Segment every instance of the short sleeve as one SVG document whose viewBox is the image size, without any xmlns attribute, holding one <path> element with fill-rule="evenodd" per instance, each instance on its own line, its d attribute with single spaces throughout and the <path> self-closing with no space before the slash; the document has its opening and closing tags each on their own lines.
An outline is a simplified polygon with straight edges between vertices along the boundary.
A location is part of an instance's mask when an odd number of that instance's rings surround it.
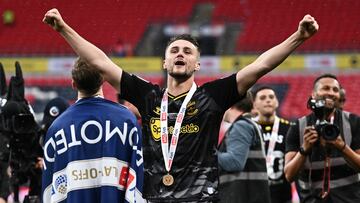
<svg viewBox="0 0 360 203">
<path fill-rule="evenodd" d="M 138 108 L 138 109 L 141 114 L 145 111 L 146 103 L 146 98 L 148 98 L 152 96 L 150 94 L 156 95 L 157 93 L 153 91 L 160 91 L 159 85 L 155 85 L 141 78 L 123 71 L 122 77 L 121 79 L 120 98 L 124 99 L 128 101 Z"/>
<path fill-rule="evenodd" d="M 214 100 L 224 111 L 231 107 L 234 104 L 245 96 L 246 95 L 239 95 L 237 88 L 236 75 L 237 74 L 235 74 L 230 75 L 230 76 L 216 80 L 210 82 L 203 85 L 204 88 L 210 95 Z"/>
</svg>

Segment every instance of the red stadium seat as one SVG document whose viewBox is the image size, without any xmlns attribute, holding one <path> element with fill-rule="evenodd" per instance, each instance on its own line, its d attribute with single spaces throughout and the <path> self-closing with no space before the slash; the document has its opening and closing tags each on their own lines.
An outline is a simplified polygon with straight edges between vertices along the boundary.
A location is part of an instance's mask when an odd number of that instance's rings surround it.
<svg viewBox="0 0 360 203">
<path fill-rule="evenodd" d="M 61 1 L 28 1 L 14 0 L 12 1 L 1 1 L 0 6 L 0 14 L 5 10 L 12 10 L 15 14 L 15 23 L 10 26 L 1 25 L 0 29 L 0 55 L 41 55 L 64 54 L 73 54 L 72 50 L 59 35 L 52 31 L 44 24 L 41 21 L 46 11 L 52 8 L 58 8 L 66 22 L 76 29 L 81 35 L 108 53 L 115 44 L 120 39 L 135 48 L 149 24 L 154 21 L 166 21 L 170 19 L 173 21 L 179 18 L 188 20 L 189 18 L 195 1 L 188 1 L 184 4 L 182 1 L 170 0 L 144 1 L 124 0 L 120 1 L 116 0 L 99 1 L 95 0 Z"/>
<path fill-rule="evenodd" d="M 238 38 L 237 47 L 237 52 L 261 52 L 282 41 L 297 28 L 297 23 L 305 14 L 309 13 L 315 16 L 320 25 L 320 31 L 311 41 L 311 43 L 306 43 L 297 50 L 302 51 L 352 51 L 360 49 L 360 40 L 358 36 L 360 32 L 358 12 L 360 8 L 360 1 L 354 0 L 341 1 L 337 0 L 330 0 L 325 2 L 321 0 L 315 0 L 309 3 L 293 0 L 253 0 L 249 1 L 231 0 L 224 1 L 218 0 L 190 0 L 185 2 L 174 0 L 141 1 L 131 0 L 109 0 L 105 1 L 89 0 L 72 1 L 68 0 L 58 1 L 28 1 L 14 0 L 0 2 L 0 11 L 1 15 L 5 10 L 12 10 L 15 15 L 15 21 L 13 25 L 0 25 L 0 55 L 41 55 L 74 54 L 71 49 L 58 34 L 50 31 L 48 27 L 41 22 L 44 13 L 49 9 L 55 7 L 60 10 L 65 20 L 83 36 L 108 53 L 116 43 L 120 39 L 135 48 L 143 36 L 147 28 L 152 22 L 175 23 L 189 22 L 194 7 L 197 3 L 210 2 L 214 5 L 212 16 L 212 21 L 216 23 L 241 22 L 242 30 Z"/>
</svg>

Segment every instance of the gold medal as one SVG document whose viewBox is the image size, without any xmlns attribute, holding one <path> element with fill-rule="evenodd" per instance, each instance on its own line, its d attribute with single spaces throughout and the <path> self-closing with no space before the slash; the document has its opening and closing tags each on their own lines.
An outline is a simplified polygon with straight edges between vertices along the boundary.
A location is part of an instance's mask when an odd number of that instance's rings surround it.
<svg viewBox="0 0 360 203">
<path fill-rule="evenodd" d="M 167 174 L 163 176 L 162 181 L 165 186 L 170 186 L 174 183 L 174 179 L 172 175 L 168 174 Z"/>
</svg>

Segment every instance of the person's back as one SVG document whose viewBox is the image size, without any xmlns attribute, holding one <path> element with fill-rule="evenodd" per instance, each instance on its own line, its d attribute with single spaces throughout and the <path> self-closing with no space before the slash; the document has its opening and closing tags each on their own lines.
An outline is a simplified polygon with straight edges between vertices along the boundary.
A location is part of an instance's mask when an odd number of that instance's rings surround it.
<svg viewBox="0 0 360 203">
<path fill-rule="evenodd" d="M 45 192 L 52 196 L 52 201 L 59 200 L 65 200 L 68 202 L 115 202 L 125 199 L 131 199 L 142 196 L 139 192 L 140 188 L 135 188 L 142 179 L 142 162 L 140 129 L 137 125 L 137 120 L 126 108 L 101 98 L 87 98 L 80 100 L 61 115 L 52 125 L 47 134 L 47 140 L 45 144 L 46 169 L 44 173 L 50 172 L 54 175 L 49 177 L 49 181 L 54 180 L 53 184 L 49 186 Z M 50 162 L 53 157 L 55 162 Z"/>
<path fill-rule="evenodd" d="M 47 132 L 44 144 L 44 152 L 43 193 L 43 202 L 92 202 L 96 203 L 121 202 L 142 202 L 143 165 L 142 150 L 142 140 L 141 131 L 136 118 L 126 107 L 103 98 L 102 86 L 103 78 L 96 69 L 79 59 L 72 71 L 72 85 L 78 92 L 78 100 L 63 113 L 52 123 Z"/>
</svg>

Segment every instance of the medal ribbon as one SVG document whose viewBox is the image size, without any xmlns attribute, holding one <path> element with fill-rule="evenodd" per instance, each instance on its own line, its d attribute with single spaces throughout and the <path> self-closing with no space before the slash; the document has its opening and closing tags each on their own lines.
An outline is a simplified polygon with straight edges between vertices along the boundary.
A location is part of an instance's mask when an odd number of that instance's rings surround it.
<svg viewBox="0 0 360 203">
<path fill-rule="evenodd" d="M 173 160 L 175 156 L 176 149 L 178 142 L 180 131 L 181 125 L 183 121 L 184 116 L 185 118 L 186 107 L 196 90 L 196 85 L 194 81 L 190 90 L 184 100 L 177 115 L 173 132 L 173 135 L 170 144 L 170 148 L 169 150 L 168 141 L 169 143 L 168 136 L 168 100 L 167 89 L 165 90 L 161 103 L 160 125 L 161 131 L 161 147 L 165 165 L 166 170 L 169 172 L 171 168 Z"/>
<path fill-rule="evenodd" d="M 266 160 L 268 165 L 272 163 L 273 155 L 272 155 L 274 150 L 278 134 L 280 120 L 279 117 L 275 116 L 274 125 L 273 123 L 272 131 L 268 147 Z"/>
</svg>

